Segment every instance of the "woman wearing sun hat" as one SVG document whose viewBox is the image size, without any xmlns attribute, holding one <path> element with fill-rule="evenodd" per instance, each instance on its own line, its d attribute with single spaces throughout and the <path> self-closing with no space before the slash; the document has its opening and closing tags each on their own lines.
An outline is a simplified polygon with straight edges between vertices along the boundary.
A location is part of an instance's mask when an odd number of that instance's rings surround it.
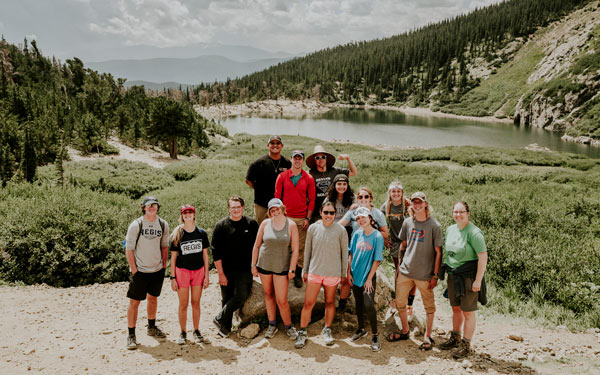
<svg viewBox="0 0 600 375">
<path fill-rule="evenodd" d="M 172 231 L 170 244 L 171 258 L 171 287 L 173 291 L 177 292 L 179 301 L 178 314 L 181 332 L 176 342 L 181 345 L 186 344 L 186 326 L 188 305 L 191 299 L 193 331 L 193 338 L 196 343 L 210 344 L 208 338 L 203 337 L 199 330 L 200 308 L 200 301 L 202 294 L 202 290 L 207 288 L 209 284 L 209 278 L 207 270 L 208 262 L 208 249 L 210 245 L 207 233 L 202 229 L 196 226 L 196 211 L 193 205 L 184 205 L 180 209 L 179 225 Z"/>
</svg>

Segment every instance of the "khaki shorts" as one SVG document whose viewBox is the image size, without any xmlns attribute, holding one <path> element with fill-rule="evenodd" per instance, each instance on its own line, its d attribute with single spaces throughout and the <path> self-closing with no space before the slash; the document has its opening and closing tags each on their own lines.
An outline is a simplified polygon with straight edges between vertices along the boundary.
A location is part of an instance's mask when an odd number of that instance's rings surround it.
<svg viewBox="0 0 600 375">
<path fill-rule="evenodd" d="M 299 253 L 297 265 L 298 267 L 303 268 L 303 264 L 305 244 L 307 232 L 307 230 L 303 229 L 304 220 L 306 219 L 302 218 L 293 218 L 289 217 L 297 226 L 299 237 Z"/>
<path fill-rule="evenodd" d="M 448 274 L 448 278 L 447 282 L 448 286 L 448 298 L 452 307 L 460 306 L 461 310 L 466 312 L 477 311 L 477 304 L 479 296 L 479 292 L 473 292 L 472 287 L 473 279 L 466 277 L 464 278 L 465 282 L 465 295 L 458 297 L 456 295 L 452 275 Z"/>
<path fill-rule="evenodd" d="M 408 297 L 411 290 L 415 284 L 421 295 L 426 313 L 434 313 L 436 310 L 433 289 L 428 289 L 429 281 L 416 280 L 405 276 L 399 273 L 396 282 L 396 306 L 398 311 L 404 311 L 408 302 Z"/>
<path fill-rule="evenodd" d="M 254 204 L 254 214 L 255 218 L 259 225 L 267 218 L 267 208 L 264 207 L 257 204 Z"/>
</svg>

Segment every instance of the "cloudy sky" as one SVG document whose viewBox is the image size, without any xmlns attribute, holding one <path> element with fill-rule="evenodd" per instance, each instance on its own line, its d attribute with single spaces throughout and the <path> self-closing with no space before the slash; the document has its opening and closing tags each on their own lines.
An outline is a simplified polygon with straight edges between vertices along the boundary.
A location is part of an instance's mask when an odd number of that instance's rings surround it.
<svg viewBox="0 0 600 375">
<path fill-rule="evenodd" d="M 353 41 L 381 38 L 397 34 L 490 4 L 500 0 L 217 0 L 0 0 L 0 31 L 10 43 L 22 42 L 23 38 L 36 39 L 44 55 L 53 55 L 62 59 L 77 56 L 87 61 L 98 61 L 121 57 L 136 58 L 133 46 L 184 47 L 200 43 L 217 43 L 229 45 L 245 45 L 275 52 L 303 53 Z"/>
</svg>

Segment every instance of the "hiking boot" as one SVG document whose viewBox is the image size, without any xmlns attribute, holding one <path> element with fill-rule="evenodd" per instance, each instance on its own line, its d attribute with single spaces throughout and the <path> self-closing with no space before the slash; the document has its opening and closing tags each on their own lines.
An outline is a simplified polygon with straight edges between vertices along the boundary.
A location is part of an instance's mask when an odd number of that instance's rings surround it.
<svg viewBox="0 0 600 375">
<path fill-rule="evenodd" d="M 350 338 L 352 342 L 358 341 L 361 338 L 367 335 L 367 331 L 363 328 L 359 328 Z"/>
<path fill-rule="evenodd" d="M 306 343 L 307 337 L 307 333 L 305 329 L 302 329 L 297 332 L 297 337 L 295 343 L 295 348 L 299 349 L 304 347 Z"/>
<path fill-rule="evenodd" d="M 458 359 L 462 359 L 468 356 L 471 352 L 470 346 L 470 342 L 465 339 L 461 340 L 459 345 L 457 349 L 453 352 L 453 358 Z"/>
<path fill-rule="evenodd" d="M 195 330 L 193 333 L 194 342 L 198 344 L 202 343 L 207 345 L 212 343 L 208 337 L 204 337 L 200 331 L 199 330 Z"/>
<path fill-rule="evenodd" d="M 277 327 L 273 325 L 269 325 L 267 329 L 265 334 L 265 338 L 269 339 L 274 337 L 275 335 L 278 331 Z"/>
<path fill-rule="evenodd" d="M 136 337 L 134 334 L 130 334 L 127 338 L 127 348 L 128 350 L 132 350 L 137 349 L 137 344 Z"/>
<path fill-rule="evenodd" d="M 176 340 L 176 344 L 181 345 L 185 345 L 186 343 L 186 339 L 187 335 L 186 332 L 181 332 L 179 336 Z"/>
<path fill-rule="evenodd" d="M 302 288 L 303 284 L 303 281 L 301 277 L 295 276 L 293 280 L 294 286 L 297 288 Z"/>
<path fill-rule="evenodd" d="M 373 352 L 377 352 L 381 350 L 381 345 L 379 340 L 379 336 L 378 334 L 374 334 L 372 337 L 371 343 L 370 347 Z"/>
<path fill-rule="evenodd" d="M 443 350 L 447 350 L 458 347 L 461 341 L 461 335 L 454 332 L 451 332 L 451 334 L 450 338 L 446 341 L 440 344 L 438 347 Z"/>
<path fill-rule="evenodd" d="M 329 346 L 333 345 L 334 341 L 334 339 L 332 335 L 331 328 L 329 327 L 324 327 L 321 334 L 322 334 L 322 336 L 326 345 Z"/>
<path fill-rule="evenodd" d="M 297 338 L 298 334 L 297 330 L 292 326 L 286 329 L 286 334 L 293 340 L 295 340 Z"/>
<path fill-rule="evenodd" d="M 156 326 L 153 327 L 149 327 L 147 331 L 148 336 L 152 336 L 160 339 L 164 339 L 166 336 L 166 335 L 161 329 Z"/>
</svg>

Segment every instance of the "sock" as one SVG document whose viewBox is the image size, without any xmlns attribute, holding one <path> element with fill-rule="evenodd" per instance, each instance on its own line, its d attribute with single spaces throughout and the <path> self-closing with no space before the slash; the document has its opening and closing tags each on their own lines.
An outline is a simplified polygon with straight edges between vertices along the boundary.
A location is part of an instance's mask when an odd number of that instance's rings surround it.
<svg viewBox="0 0 600 375">
<path fill-rule="evenodd" d="M 181 334 L 184 338 L 185 337 L 187 336 L 187 333 L 184 331 L 182 331 Z"/>
<path fill-rule="evenodd" d="M 412 306 L 414 301 L 415 295 L 409 295 L 408 298 L 408 305 L 411 306 Z"/>
<path fill-rule="evenodd" d="M 135 331 L 136 327 L 128 327 L 128 331 L 129 335 L 135 335 Z"/>
<path fill-rule="evenodd" d="M 461 336 L 461 332 L 459 331 L 454 331 L 453 329 L 452 333 L 455 334 L 455 335 L 460 337 Z"/>
<path fill-rule="evenodd" d="M 199 330 L 197 329 L 193 331 L 195 332 L 194 333 L 198 335 L 201 335 Z"/>
<path fill-rule="evenodd" d="M 290 325 L 284 325 L 284 328 L 287 330 L 292 327 L 291 323 Z"/>
<path fill-rule="evenodd" d="M 156 319 L 148 319 L 148 328 L 152 328 L 155 327 L 155 323 Z"/>
<path fill-rule="evenodd" d="M 269 321 L 268 324 L 272 326 L 275 326 L 276 325 L 276 321 Z"/>
<path fill-rule="evenodd" d="M 468 343 L 470 343 L 471 340 L 469 339 L 463 338 L 463 342 L 464 341 Z"/>
</svg>

